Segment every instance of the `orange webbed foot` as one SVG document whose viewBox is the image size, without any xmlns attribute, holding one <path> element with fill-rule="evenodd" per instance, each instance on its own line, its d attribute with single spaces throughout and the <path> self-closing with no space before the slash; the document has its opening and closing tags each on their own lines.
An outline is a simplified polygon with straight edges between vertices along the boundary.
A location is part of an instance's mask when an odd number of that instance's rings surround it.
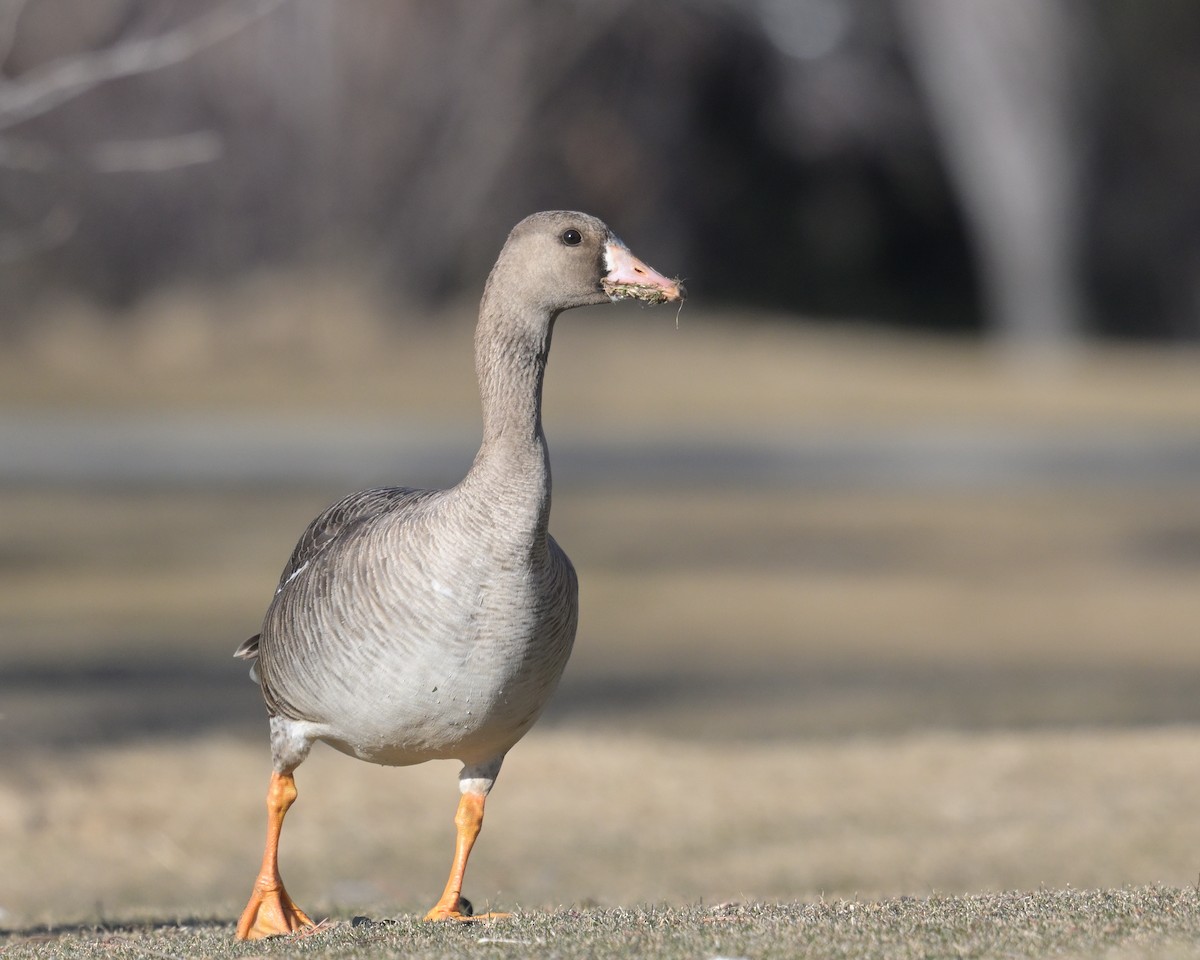
<svg viewBox="0 0 1200 960">
<path fill-rule="evenodd" d="M 456 903 L 452 904 L 439 901 L 424 917 L 424 921 L 453 921 L 466 923 L 510 918 L 513 914 L 500 912 L 491 912 L 484 914 L 475 914 L 472 904 L 465 897 L 458 897 Z"/>
<path fill-rule="evenodd" d="M 237 938 L 243 940 L 254 940 L 275 936 L 287 935 L 299 930 L 315 926 L 314 921 L 293 902 L 282 885 L 270 885 L 256 884 L 254 892 L 240 918 L 237 929 Z"/>
</svg>

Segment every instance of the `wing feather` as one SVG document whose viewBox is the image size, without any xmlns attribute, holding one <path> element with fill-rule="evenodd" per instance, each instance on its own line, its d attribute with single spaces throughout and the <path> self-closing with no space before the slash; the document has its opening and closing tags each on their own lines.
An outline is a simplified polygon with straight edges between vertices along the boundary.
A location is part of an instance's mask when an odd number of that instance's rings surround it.
<svg viewBox="0 0 1200 960">
<path fill-rule="evenodd" d="M 337 543 L 384 514 L 402 513 L 432 495 L 434 491 L 401 487 L 371 489 L 351 494 L 333 504 L 314 519 L 304 530 L 283 569 L 275 592 L 274 607 L 289 584 L 312 565 L 319 565 L 322 557 Z M 235 657 L 252 661 L 250 675 L 260 685 L 270 713 L 294 715 L 293 711 L 269 690 L 263 671 L 259 667 L 261 632 L 241 643 L 234 653 Z"/>
<path fill-rule="evenodd" d="M 432 491 L 401 487 L 371 489 L 352 494 L 333 504 L 314 519 L 303 532 L 283 570 L 276 590 L 277 594 L 304 567 L 315 560 L 335 541 L 352 527 L 386 513 L 399 512 L 430 495 Z"/>
</svg>

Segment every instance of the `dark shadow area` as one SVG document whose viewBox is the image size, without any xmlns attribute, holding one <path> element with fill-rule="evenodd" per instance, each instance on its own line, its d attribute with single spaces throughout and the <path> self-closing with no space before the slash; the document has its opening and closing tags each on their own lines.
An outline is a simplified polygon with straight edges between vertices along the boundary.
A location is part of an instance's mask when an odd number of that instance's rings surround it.
<svg viewBox="0 0 1200 960">
<path fill-rule="evenodd" d="M 1194 696 L 1198 678 L 1186 671 L 1157 668 L 1126 669 L 1114 666 L 1046 669 L 961 665 L 933 668 L 841 665 L 816 665 L 812 669 L 719 677 L 679 674 L 568 676 L 542 721 L 553 724 L 616 727 L 628 733 L 757 741 L 894 734 L 923 730 L 968 730 L 1061 728 L 1102 726 L 1129 727 L 1200 722 L 1200 705 Z"/>
<path fill-rule="evenodd" d="M 1200 704 L 1194 695 L 1199 678 L 1186 671 L 1164 668 L 1089 667 L 1040 669 L 965 665 L 938 667 L 825 664 L 810 669 L 718 675 L 683 671 L 591 674 L 570 671 L 543 719 L 542 727 L 604 729 L 624 734 L 753 741 L 879 735 L 921 730 L 1035 729 L 1092 726 L 1131 727 L 1200 722 Z M 19 666 L 7 668 L 0 680 L 0 755 L 152 739 L 224 734 L 266 741 L 265 710 L 241 663 L 207 667 L 161 661 L 128 665 L 83 667 Z"/>
<path fill-rule="evenodd" d="M 260 694 L 248 678 L 245 664 L 231 660 L 228 666 L 165 661 L 89 666 L 14 665 L 6 667 L 0 680 L 0 754 L 26 751 L 34 747 L 57 749 L 152 738 L 221 733 L 251 734 L 257 729 L 266 741 L 266 713 Z"/>
</svg>

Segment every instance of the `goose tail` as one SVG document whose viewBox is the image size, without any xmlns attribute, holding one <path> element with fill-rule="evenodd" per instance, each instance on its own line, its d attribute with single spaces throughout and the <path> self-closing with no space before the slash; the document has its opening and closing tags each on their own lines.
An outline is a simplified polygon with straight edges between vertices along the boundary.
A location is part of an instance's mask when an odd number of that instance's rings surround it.
<svg viewBox="0 0 1200 960">
<path fill-rule="evenodd" d="M 233 654 L 233 657 L 252 661 L 249 673 L 252 680 L 256 683 L 260 681 L 257 669 L 257 663 L 259 651 L 260 634 L 256 634 L 240 644 Z"/>
</svg>

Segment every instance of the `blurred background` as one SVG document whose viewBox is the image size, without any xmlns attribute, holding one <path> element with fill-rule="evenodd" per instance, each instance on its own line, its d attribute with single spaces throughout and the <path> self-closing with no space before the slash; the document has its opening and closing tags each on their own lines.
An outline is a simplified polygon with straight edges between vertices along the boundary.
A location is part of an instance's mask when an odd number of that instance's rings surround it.
<svg viewBox="0 0 1200 960">
<path fill-rule="evenodd" d="M 618 797 L 628 797 L 657 755 L 709 769 L 712 817 L 771 795 L 780 754 L 820 779 L 830 744 L 910 744 L 905 736 L 1023 737 L 1008 760 L 1050 734 L 1084 730 L 1117 736 L 1200 720 L 1200 187 L 1200 8 L 1190 0 L 1092 4 L 1068 0 L 443 0 L 0 0 L 0 759 L 0 827 L 32 863 L 78 828 L 77 847 L 118 871 L 105 819 L 87 820 L 79 790 L 125 813 L 129 794 L 170 797 L 157 762 L 199 766 L 243 853 L 200 871 L 192 821 L 129 842 L 122 879 L 93 880 L 71 855 L 37 879 L 9 869 L 0 907 L 18 920 L 52 915 L 44 903 L 72 887 L 53 915 L 79 915 L 98 901 L 233 910 L 257 860 L 259 795 L 269 764 L 261 699 L 231 651 L 256 629 L 295 537 L 328 501 L 370 484 L 451 485 L 469 465 L 480 435 L 470 336 L 481 285 L 512 223 L 538 208 L 578 208 L 600 215 L 655 269 L 685 278 L 691 299 L 681 313 L 622 305 L 572 312 L 560 322 L 546 387 L 546 424 L 556 469 L 553 531 L 580 569 L 583 611 L 576 656 L 539 734 L 605 758 Z M 804 855 L 826 827 L 801 822 L 766 874 L 721 858 L 740 846 L 738 827 L 701 855 L 672 846 L 645 859 L 675 865 L 678 896 L 952 889 L 1007 884 L 1193 882 L 1188 842 L 1175 835 L 1113 853 L 1097 837 L 1138 837 L 1126 805 L 1047 861 L 1069 813 L 1023 847 L 997 842 L 965 867 L 957 849 L 930 855 L 947 822 L 930 821 L 924 860 L 867 849 L 858 864 Z M 326 854 L 351 881 L 321 890 L 327 904 L 417 898 L 349 822 Z M 988 775 L 968 763 L 989 753 L 971 741 L 916 764 L 961 824 Z M 908 782 L 884 745 L 844 776 L 871 797 Z M 618 864 L 573 896 L 665 896 Z M 501 873 L 484 881 L 550 902 L 562 876 L 518 880 Z M 564 755 L 533 746 L 527 784 L 552 781 Z M 1033 764 L 1029 790 L 1066 775 L 1075 750 Z M 780 751 L 752 770 L 720 765 L 748 750 Z M 1163 797 L 1140 795 L 1135 813 L 1159 824 Z M 947 755 L 963 776 L 931 774 Z M 1121 794 L 1089 781 L 1081 796 Z M 453 791 L 445 770 L 429 796 Z"/>
<path fill-rule="evenodd" d="M 1095 335 L 1193 340 L 1200 335 L 1196 188 L 1200 127 L 1195 111 L 1200 15 L 1187 0 L 1130 3 L 801 0 L 667 0 L 644 10 L 629 0 L 418 4 L 360 1 L 341 7 L 313 0 L 248 0 L 241 2 L 6 0 L 0 23 L 5 85 L 1 95 L 4 337 L 20 341 L 41 311 L 74 297 L 119 313 L 172 286 L 228 284 L 265 270 L 351 269 L 398 301 L 424 306 L 472 297 L 508 227 L 528 211 L 567 204 L 600 211 L 669 264 L 685 268 L 699 301 L 838 320 L 867 318 L 891 325 L 1051 339 Z"/>
</svg>

